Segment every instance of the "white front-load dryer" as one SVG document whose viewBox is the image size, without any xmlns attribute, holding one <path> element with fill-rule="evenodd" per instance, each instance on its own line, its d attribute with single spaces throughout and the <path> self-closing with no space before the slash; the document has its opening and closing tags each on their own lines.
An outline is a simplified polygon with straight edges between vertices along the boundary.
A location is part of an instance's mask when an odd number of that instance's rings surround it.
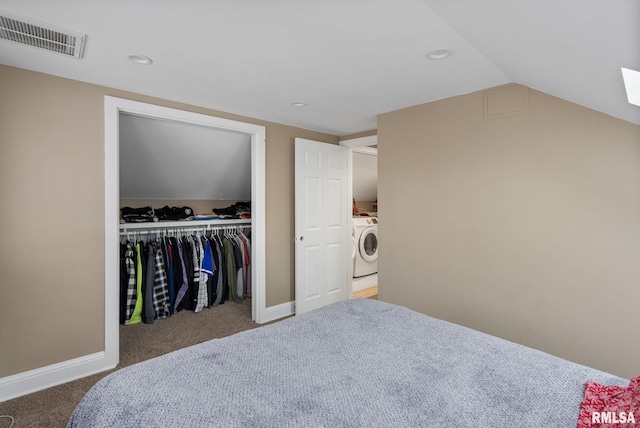
<svg viewBox="0 0 640 428">
<path fill-rule="evenodd" d="M 353 276 L 360 277 L 377 273 L 378 269 L 378 219 L 375 217 L 353 217 L 353 233 L 355 250 Z"/>
</svg>

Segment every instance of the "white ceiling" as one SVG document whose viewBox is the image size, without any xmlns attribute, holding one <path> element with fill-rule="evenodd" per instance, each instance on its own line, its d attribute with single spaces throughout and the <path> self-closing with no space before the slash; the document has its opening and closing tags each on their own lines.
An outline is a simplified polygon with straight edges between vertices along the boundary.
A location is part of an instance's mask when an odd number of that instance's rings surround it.
<svg viewBox="0 0 640 428">
<path fill-rule="evenodd" d="M 80 60 L 0 40 L 0 63 L 18 67 L 323 132 L 340 136 L 376 128 L 376 114 L 508 83 L 516 82 L 640 125 L 640 108 L 627 103 L 620 67 L 640 70 L 640 4 L 639 0 L 307 0 L 0 0 L 0 9 L 87 34 L 84 57 Z M 448 59 L 434 62 L 425 58 L 425 52 L 438 48 L 450 48 L 455 53 Z M 129 52 L 151 56 L 153 65 L 135 65 L 125 57 Z M 307 107 L 292 107 L 293 100 L 307 102 Z"/>
</svg>

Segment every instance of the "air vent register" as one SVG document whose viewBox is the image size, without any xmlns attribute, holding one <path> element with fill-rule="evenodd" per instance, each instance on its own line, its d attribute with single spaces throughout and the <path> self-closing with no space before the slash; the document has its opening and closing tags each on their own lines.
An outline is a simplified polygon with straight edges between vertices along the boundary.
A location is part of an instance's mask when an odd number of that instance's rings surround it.
<svg viewBox="0 0 640 428">
<path fill-rule="evenodd" d="M 0 39 L 6 40 L 54 52 L 79 59 L 82 58 L 84 43 L 86 35 L 49 24 L 36 21 L 32 19 L 2 11 L 0 11 Z"/>
</svg>

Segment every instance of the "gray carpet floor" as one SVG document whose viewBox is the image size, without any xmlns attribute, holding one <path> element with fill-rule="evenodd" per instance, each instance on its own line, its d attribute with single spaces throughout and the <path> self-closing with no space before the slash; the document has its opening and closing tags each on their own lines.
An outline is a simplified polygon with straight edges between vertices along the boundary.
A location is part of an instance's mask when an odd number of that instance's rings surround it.
<svg viewBox="0 0 640 428">
<path fill-rule="evenodd" d="M 140 324 L 129 326 L 120 326 L 120 368 L 211 339 L 222 337 L 261 326 L 251 321 L 251 300 L 245 300 L 241 303 L 229 302 L 214 308 L 208 308 L 198 313 L 183 311 L 167 319 L 159 320 L 150 325 Z M 64 427 L 72 412 L 86 392 L 99 380 L 111 372 L 105 372 L 44 390 L 12 400 L 0 403 L 0 415 L 11 415 L 15 421 L 13 428 L 48 427 Z M 2 418 L 0 422 L 0 428 L 10 427 L 10 420 Z"/>
</svg>

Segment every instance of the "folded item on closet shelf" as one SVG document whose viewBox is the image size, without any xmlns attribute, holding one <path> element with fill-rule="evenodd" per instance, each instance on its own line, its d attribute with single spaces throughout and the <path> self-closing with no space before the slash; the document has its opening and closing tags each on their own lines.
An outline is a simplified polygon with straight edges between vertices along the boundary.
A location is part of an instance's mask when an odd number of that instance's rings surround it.
<svg viewBox="0 0 640 428">
<path fill-rule="evenodd" d="M 237 212 L 236 208 L 233 206 L 229 206 L 231 207 L 221 208 L 215 208 L 211 211 L 220 216 L 236 216 Z"/>
<path fill-rule="evenodd" d="M 153 208 L 149 206 L 145 207 L 137 208 L 125 207 L 121 208 L 121 216 L 124 221 L 128 223 L 145 222 L 151 222 L 158 221 Z"/>
<path fill-rule="evenodd" d="M 197 214 L 190 219 L 195 220 L 216 220 L 221 218 L 217 215 L 213 214 Z"/>
<path fill-rule="evenodd" d="M 214 208 L 212 211 L 223 218 L 251 218 L 251 201 L 247 202 L 237 202 L 228 207 L 224 208 Z"/>
<path fill-rule="evenodd" d="M 189 207 L 185 206 L 181 207 L 173 207 L 165 206 L 155 210 L 155 214 L 159 220 L 170 221 L 184 220 L 194 215 L 193 210 Z"/>
<path fill-rule="evenodd" d="M 251 212 L 251 202 L 249 201 L 245 202 L 238 202 L 234 204 L 238 212 Z"/>
</svg>

